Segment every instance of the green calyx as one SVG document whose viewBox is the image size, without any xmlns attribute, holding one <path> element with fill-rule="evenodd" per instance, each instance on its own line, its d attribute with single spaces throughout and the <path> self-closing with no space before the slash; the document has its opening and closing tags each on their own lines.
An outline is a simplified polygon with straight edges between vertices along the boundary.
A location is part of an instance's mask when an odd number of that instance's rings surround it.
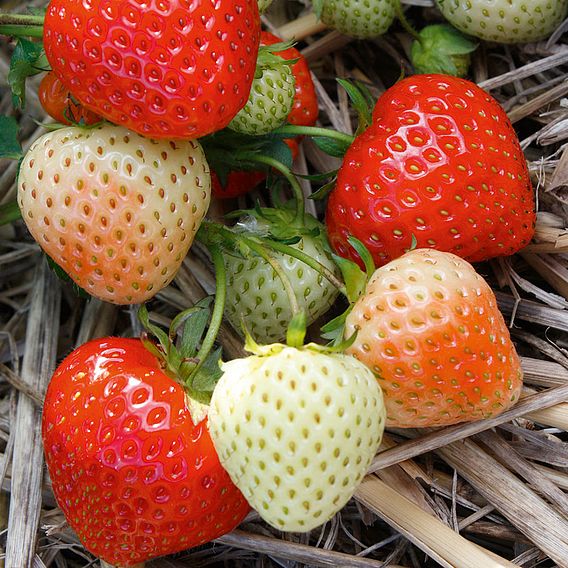
<svg viewBox="0 0 568 568">
<path fill-rule="evenodd" d="M 448 24 L 437 24 L 423 28 L 419 34 L 419 39 L 412 44 L 411 51 L 411 61 L 417 73 L 439 73 L 462 77 L 466 77 L 471 61 L 471 54 L 477 48 L 478 44 Z"/>
<path fill-rule="evenodd" d="M 245 350 L 254 355 L 262 357 L 269 357 L 278 353 L 287 347 L 292 347 L 296 349 L 308 350 L 324 354 L 343 353 L 354 341 L 356 336 L 355 334 L 346 340 L 333 345 L 322 345 L 314 343 L 304 344 L 307 320 L 305 312 L 300 311 L 291 320 L 287 331 L 286 344 L 276 343 L 265 345 L 258 344 L 249 333 L 245 331 Z"/>
<path fill-rule="evenodd" d="M 208 404 L 215 386 L 222 374 L 220 367 L 221 348 L 214 348 L 214 343 L 221 324 L 224 309 L 226 288 L 226 277 L 223 260 L 219 249 L 214 245 L 210 248 L 215 266 L 217 288 L 212 313 L 211 308 L 212 298 L 208 297 L 198 302 L 192 307 L 180 313 L 172 320 L 168 333 L 152 323 L 145 305 L 141 305 L 138 316 L 145 329 L 141 339 L 147 349 L 162 361 L 165 371 L 175 380 L 183 386 L 189 399 L 196 403 L 196 408 L 201 404 Z"/>
</svg>

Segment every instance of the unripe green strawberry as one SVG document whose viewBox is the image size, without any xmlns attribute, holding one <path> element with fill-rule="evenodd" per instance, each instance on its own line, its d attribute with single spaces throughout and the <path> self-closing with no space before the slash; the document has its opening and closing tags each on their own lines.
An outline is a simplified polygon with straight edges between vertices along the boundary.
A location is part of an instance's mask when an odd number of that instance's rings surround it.
<svg viewBox="0 0 568 568">
<path fill-rule="evenodd" d="M 231 129 L 244 134 L 255 135 L 267 134 L 282 125 L 286 120 L 293 106 L 295 91 L 295 79 L 290 65 L 282 58 L 272 54 L 273 46 L 262 46 L 259 52 L 256 75 L 251 88 L 248 100 L 244 107 L 238 112 L 229 125 Z"/>
<path fill-rule="evenodd" d="M 236 251 L 225 252 L 225 265 L 228 276 L 227 294 L 225 316 L 237 331 L 242 331 L 243 324 L 248 332 L 258 341 L 267 342 L 280 341 L 286 337 L 286 331 L 293 315 L 292 306 L 282 279 L 267 260 L 254 253 L 243 255 Z M 299 309 L 305 311 L 309 325 L 329 310 L 338 295 L 338 290 L 328 279 L 301 260 L 274 250 L 271 255 L 279 265 L 284 275 L 289 281 L 296 298 Z M 309 226 L 299 241 L 289 246 L 303 252 L 320 263 L 334 274 L 338 273 L 337 268 L 325 246 L 322 227 L 316 220 L 306 215 L 306 220 Z M 262 220 L 257 222 L 253 230 L 258 231 L 263 225 Z M 287 211 L 278 209 L 278 214 L 286 218 Z"/>
<path fill-rule="evenodd" d="M 482 39 L 502 43 L 518 43 L 533 42 L 548 37 L 558 26 L 568 13 L 568 0 L 436 0 L 438 7 L 446 19 L 454 26 L 463 32 Z"/>
<path fill-rule="evenodd" d="M 396 0 L 317 0 L 313 2 L 314 9 L 324 23 L 346 35 L 358 38 L 369 38 L 382 35 L 389 29 L 396 15 L 395 4 Z"/>
<path fill-rule="evenodd" d="M 194 141 L 154 141 L 119 126 L 105 124 L 92 128 L 67 127 L 45 134 L 34 143 L 23 160 L 18 179 L 18 202 L 29 231 L 43 249 L 79 286 L 100 299 L 119 304 L 139 303 L 147 300 L 171 282 L 184 259 L 209 205 L 211 184 L 209 168 L 200 145 Z"/>
<path fill-rule="evenodd" d="M 222 365 L 223 375 L 214 390 L 209 413 L 209 429 L 221 462 L 235 484 L 265 521 L 280 530 L 293 531 L 308 531 L 327 521 L 349 500 L 365 473 L 380 444 L 385 420 L 382 393 L 369 369 L 352 357 L 342 354 L 322 353 L 320 346 L 310 345 L 300 348 L 276 344 L 256 349 L 257 354 L 241 359 L 232 360 Z"/>
</svg>

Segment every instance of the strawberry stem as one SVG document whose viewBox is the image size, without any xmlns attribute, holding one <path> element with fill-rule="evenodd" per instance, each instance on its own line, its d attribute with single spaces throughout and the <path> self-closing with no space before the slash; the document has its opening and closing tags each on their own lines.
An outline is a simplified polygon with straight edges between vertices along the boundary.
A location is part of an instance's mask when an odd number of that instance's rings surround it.
<svg viewBox="0 0 568 568">
<path fill-rule="evenodd" d="M 304 221 L 305 211 L 304 195 L 301 187 L 296 177 L 287 166 L 278 160 L 267 156 L 252 153 L 250 154 L 246 154 L 243 158 L 250 161 L 267 165 L 279 171 L 287 180 L 290 184 L 294 193 L 296 204 L 296 214 L 293 223 L 296 225 L 303 225 Z"/>
<path fill-rule="evenodd" d="M 43 31 L 44 17 L 33 15 L 0 13 L 0 34 L 15 37 L 32 37 L 43 38 Z"/>
<path fill-rule="evenodd" d="M 418 43 L 423 44 L 423 39 L 418 33 L 411 25 L 408 21 L 405 14 L 401 4 L 400 0 L 395 0 L 394 4 L 397 18 L 406 32 L 410 34 Z"/>
<path fill-rule="evenodd" d="M 334 130 L 320 127 L 293 125 L 284 125 L 274 130 L 271 134 L 278 135 L 285 135 L 286 137 L 301 136 L 321 137 L 330 138 L 348 146 L 352 144 L 354 140 L 354 136 Z"/>
<path fill-rule="evenodd" d="M 310 267 L 323 276 L 334 286 L 335 286 L 342 295 L 347 296 L 345 284 L 330 271 L 327 267 L 309 255 L 300 250 L 280 242 L 262 238 L 262 243 L 271 248 L 282 253 L 295 258 L 303 262 Z"/>
<path fill-rule="evenodd" d="M 226 298 L 226 273 L 223 256 L 220 248 L 217 244 L 209 243 L 209 249 L 214 265 L 216 281 L 216 291 L 213 309 L 209 326 L 196 357 L 198 361 L 196 365 L 188 379 L 190 383 L 206 359 L 214 345 L 217 336 L 222 322 Z"/>
</svg>

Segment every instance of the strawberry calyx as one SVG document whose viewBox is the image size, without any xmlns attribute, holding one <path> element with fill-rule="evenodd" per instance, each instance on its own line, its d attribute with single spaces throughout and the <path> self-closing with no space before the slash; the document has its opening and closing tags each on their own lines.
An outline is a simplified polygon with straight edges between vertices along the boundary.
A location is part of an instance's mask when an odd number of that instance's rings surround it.
<svg viewBox="0 0 568 568">
<path fill-rule="evenodd" d="M 295 45 L 295 40 L 288 40 L 269 45 L 260 45 L 257 57 L 257 65 L 255 74 L 255 78 L 257 79 L 261 78 L 264 70 L 277 68 L 283 65 L 291 66 L 298 61 L 298 58 L 292 59 L 285 59 L 277 53 L 287 50 Z"/>
<path fill-rule="evenodd" d="M 165 372 L 184 387 L 188 398 L 188 409 L 196 411 L 192 415 L 195 421 L 202 412 L 202 405 L 208 405 L 215 385 L 222 373 L 219 364 L 222 348 L 213 348 L 222 320 L 226 294 L 226 274 L 223 260 L 219 247 L 210 243 L 210 250 L 216 273 L 216 291 L 212 312 L 210 308 L 213 298 L 207 297 L 199 301 L 195 305 L 179 314 L 172 320 L 168 333 L 151 323 L 149 314 L 145 304 L 141 305 L 138 316 L 145 329 L 141 339 L 146 348 L 161 361 Z M 178 333 L 183 325 L 183 332 Z M 207 332 L 203 335 L 207 327 Z"/>
<path fill-rule="evenodd" d="M 478 44 L 449 24 L 436 24 L 424 27 L 419 34 L 420 41 L 415 41 L 411 47 L 411 62 L 417 72 L 426 74 L 431 73 L 447 74 L 459 77 L 466 77 L 471 60 L 471 53 L 477 49 Z"/>
</svg>

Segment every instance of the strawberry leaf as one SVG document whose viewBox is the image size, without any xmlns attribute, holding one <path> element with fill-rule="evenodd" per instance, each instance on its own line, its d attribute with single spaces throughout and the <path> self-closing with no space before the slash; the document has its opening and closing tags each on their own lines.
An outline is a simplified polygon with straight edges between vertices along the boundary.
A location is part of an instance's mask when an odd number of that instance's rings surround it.
<svg viewBox="0 0 568 568">
<path fill-rule="evenodd" d="M 13 222 L 21 218 L 21 212 L 18 204 L 16 200 L 0 205 L 0 226 L 8 224 Z"/>
<path fill-rule="evenodd" d="M 20 144 L 18 140 L 18 135 L 19 127 L 15 118 L 11 116 L 0 116 L 0 158 L 19 160 L 24 155 Z"/>
<path fill-rule="evenodd" d="M 349 147 L 347 143 L 337 139 L 320 136 L 314 136 L 312 139 L 315 144 L 324 152 L 329 155 L 335 157 L 342 158 Z"/>
<path fill-rule="evenodd" d="M 323 11 L 325 0 L 312 0 L 312 9 L 318 20 L 320 20 L 321 19 L 321 15 Z"/>
<path fill-rule="evenodd" d="M 337 180 L 335 175 L 330 181 L 322 186 L 317 190 L 308 196 L 309 199 L 316 200 L 321 200 L 325 199 L 334 188 Z"/>
<path fill-rule="evenodd" d="M 215 386 L 223 373 L 220 367 L 222 349 L 219 347 L 212 351 L 211 351 L 193 378 L 192 389 L 201 393 L 209 393 L 213 392 Z"/>
<path fill-rule="evenodd" d="M 45 55 L 42 44 L 25 39 L 18 39 L 11 59 L 8 80 L 12 93 L 13 107 L 22 109 L 25 105 L 25 82 L 28 77 L 35 75 L 49 69 L 49 64 Z"/>
<path fill-rule="evenodd" d="M 365 289 L 367 281 L 367 274 L 354 262 L 334 254 L 331 255 L 341 271 L 345 285 L 347 297 L 350 303 L 355 302 Z"/>
<path fill-rule="evenodd" d="M 343 79 L 337 79 L 338 83 L 343 87 L 352 103 L 354 108 L 358 114 L 358 125 L 357 134 L 359 134 L 367 128 L 372 122 L 372 113 L 375 102 L 369 90 L 360 82 L 353 82 Z"/>
<path fill-rule="evenodd" d="M 70 283 L 74 292 L 77 296 L 81 298 L 86 299 L 92 297 L 85 290 L 76 284 L 64 270 L 61 266 L 56 263 L 51 257 L 46 254 L 45 256 L 48 264 L 51 269 L 61 281 L 66 283 Z"/>
</svg>

